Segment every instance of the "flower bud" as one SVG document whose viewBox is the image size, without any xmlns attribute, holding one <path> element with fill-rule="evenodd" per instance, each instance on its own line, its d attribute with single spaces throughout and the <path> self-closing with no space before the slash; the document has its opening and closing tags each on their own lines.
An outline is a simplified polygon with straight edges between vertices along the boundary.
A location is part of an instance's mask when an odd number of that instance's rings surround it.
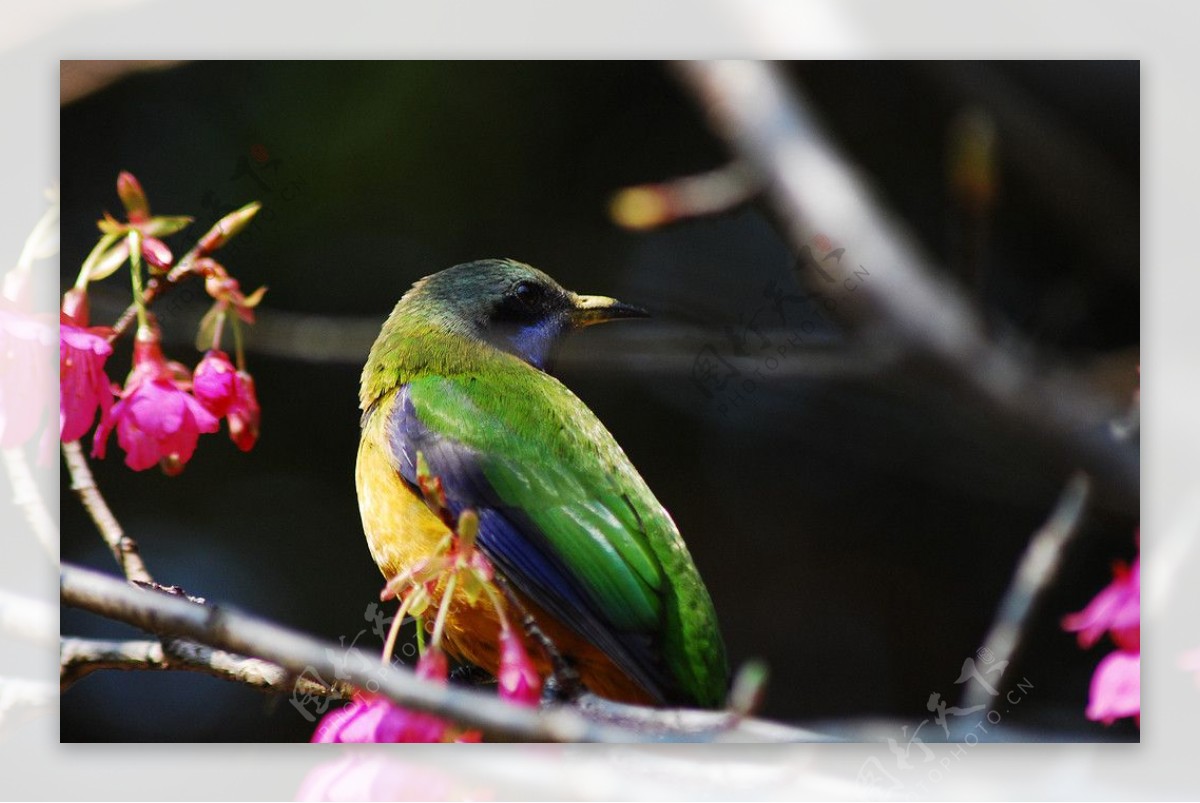
<svg viewBox="0 0 1200 803">
<path fill-rule="evenodd" d="M 144 221 L 149 217 L 149 206 L 147 198 L 138 180 L 129 172 L 123 171 L 118 175 L 117 186 L 117 192 L 126 210 L 128 220 L 133 223 Z"/>
<path fill-rule="evenodd" d="M 497 677 L 500 697 L 516 704 L 536 707 L 540 700 L 542 688 L 542 679 L 525 649 L 521 636 L 508 626 L 501 629 L 500 642 L 500 663 Z"/>
</svg>

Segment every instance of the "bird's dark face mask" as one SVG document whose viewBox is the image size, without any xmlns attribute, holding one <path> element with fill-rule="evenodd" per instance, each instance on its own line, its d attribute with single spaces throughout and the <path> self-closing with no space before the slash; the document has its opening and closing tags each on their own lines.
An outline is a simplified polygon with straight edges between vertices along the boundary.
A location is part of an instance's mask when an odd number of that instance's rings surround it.
<svg viewBox="0 0 1200 803">
<path fill-rule="evenodd" d="M 570 328 L 570 313 L 574 305 L 569 293 L 558 287 L 548 287 L 535 281 L 521 280 L 509 287 L 497 301 L 487 322 L 487 339 L 498 348 L 511 353 L 541 370 L 548 371 L 559 341 Z"/>
<path fill-rule="evenodd" d="M 496 346 L 517 356 L 543 371 L 550 371 L 561 337 L 573 330 L 612 320 L 648 316 L 645 311 L 604 296 L 577 295 L 556 285 L 548 286 L 536 281 L 522 280 L 513 284 L 502 296 L 494 308 L 488 324 L 489 340 Z"/>
</svg>

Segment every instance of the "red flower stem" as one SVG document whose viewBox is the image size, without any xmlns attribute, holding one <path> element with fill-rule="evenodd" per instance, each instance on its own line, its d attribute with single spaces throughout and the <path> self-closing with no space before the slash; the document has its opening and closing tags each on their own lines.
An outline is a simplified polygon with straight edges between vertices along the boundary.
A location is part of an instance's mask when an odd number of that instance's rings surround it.
<svg viewBox="0 0 1200 803">
<path fill-rule="evenodd" d="M 71 480 L 71 488 L 76 492 L 127 579 L 135 583 L 153 584 L 153 579 L 141 558 L 138 546 L 132 538 L 127 535 L 109 508 L 95 481 L 79 441 L 62 443 L 62 450 Z"/>
<path fill-rule="evenodd" d="M 448 612 L 453 601 L 453 595 L 457 582 L 457 572 L 452 572 L 448 578 L 440 601 L 431 641 L 432 645 L 441 648 L 442 636 Z"/>
</svg>

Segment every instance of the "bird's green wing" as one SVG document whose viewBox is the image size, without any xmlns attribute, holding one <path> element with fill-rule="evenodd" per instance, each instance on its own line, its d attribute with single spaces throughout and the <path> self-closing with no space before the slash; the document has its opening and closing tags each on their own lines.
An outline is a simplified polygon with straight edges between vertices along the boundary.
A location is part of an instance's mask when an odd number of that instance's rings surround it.
<svg viewBox="0 0 1200 803">
<path fill-rule="evenodd" d="M 420 452 L 442 482 L 453 512 L 472 507 L 480 516 L 479 545 L 511 582 L 544 608 L 606 652 L 627 673 L 662 701 L 714 706 L 723 701 L 727 680 L 724 650 L 709 596 L 675 527 L 611 435 L 585 405 L 556 379 L 537 371 L 515 370 L 413 380 L 400 388 L 388 421 L 390 444 L 401 473 L 409 483 L 416 483 L 416 456 Z"/>
</svg>

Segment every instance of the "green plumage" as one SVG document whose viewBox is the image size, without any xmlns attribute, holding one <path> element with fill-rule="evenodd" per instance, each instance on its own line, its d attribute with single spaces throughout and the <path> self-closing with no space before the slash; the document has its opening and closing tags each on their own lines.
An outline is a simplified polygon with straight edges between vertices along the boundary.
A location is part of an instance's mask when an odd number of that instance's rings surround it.
<svg viewBox="0 0 1200 803">
<path fill-rule="evenodd" d="M 456 267 L 421 281 L 398 303 L 375 345 L 363 373 L 361 400 L 365 413 L 392 407 L 402 386 L 421 426 L 468 457 L 504 508 L 524 512 L 620 638 L 644 636 L 653 642 L 676 695 L 706 707 L 722 703 L 728 685 L 725 652 L 711 601 L 675 525 L 607 429 L 582 401 L 558 380 L 534 366 L 549 361 L 555 341 L 569 328 L 583 298 L 563 290 L 544 274 L 520 263 L 494 260 Z M 539 284 L 535 303 L 512 297 L 520 282 Z"/>
</svg>

